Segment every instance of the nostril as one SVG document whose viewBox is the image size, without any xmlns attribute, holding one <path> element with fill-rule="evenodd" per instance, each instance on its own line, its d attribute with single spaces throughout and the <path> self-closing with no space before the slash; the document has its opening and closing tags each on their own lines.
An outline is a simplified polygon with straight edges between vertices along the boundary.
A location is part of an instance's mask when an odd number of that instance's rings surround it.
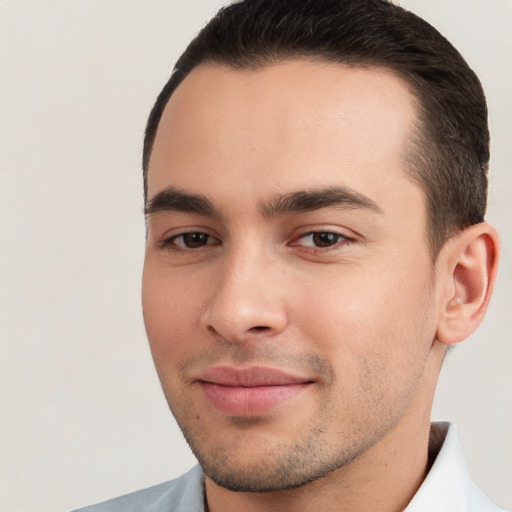
<svg viewBox="0 0 512 512">
<path fill-rule="evenodd" d="M 210 325 L 207 328 L 208 331 L 216 335 L 218 335 L 218 334 L 214 327 Z"/>
<path fill-rule="evenodd" d="M 255 326 L 250 329 L 250 331 L 262 331 L 267 330 L 270 328 L 266 326 Z"/>
</svg>

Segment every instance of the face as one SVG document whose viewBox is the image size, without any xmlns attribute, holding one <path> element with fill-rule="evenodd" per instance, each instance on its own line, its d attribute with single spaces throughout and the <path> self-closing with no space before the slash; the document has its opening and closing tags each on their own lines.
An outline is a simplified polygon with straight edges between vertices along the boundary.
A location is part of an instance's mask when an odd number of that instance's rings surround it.
<svg viewBox="0 0 512 512">
<path fill-rule="evenodd" d="M 431 384 L 428 368 L 435 333 L 435 277 L 427 241 L 425 203 L 422 191 L 408 177 L 403 156 L 415 117 L 413 97 L 400 79 L 383 70 L 346 68 L 340 65 L 292 61 L 252 70 L 233 70 L 217 65 L 203 65 L 192 72 L 171 97 L 158 129 L 148 172 L 148 235 L 143 282 L 143 307 L 147 331 L 155 364 L 169 405 L 208 478 L 231 490 L 267 491 L 301 486 L 367 455 L 426 413 Z"/>
</svg>

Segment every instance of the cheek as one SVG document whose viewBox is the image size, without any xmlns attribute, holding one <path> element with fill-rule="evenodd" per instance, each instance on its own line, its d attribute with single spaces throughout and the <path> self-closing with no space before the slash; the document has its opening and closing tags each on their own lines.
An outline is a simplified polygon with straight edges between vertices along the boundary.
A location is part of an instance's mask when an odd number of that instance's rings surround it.
<svg viewBox="0 0 512 512">
<path fill-rule="evenodd" d="M 301 330 L 317 352 L 331 362 L 335 378 L 331 396 L 330 409 L 338 419 L 350 417 L 353 425 L 362 430 L 370 425 L 378 425 L 392 423 L 402 415 L 421 388 L 432 339 L 433 321 L 429 311 L 432 305 L 429 295 L 431 288 L 429 281 L 422 278 L 405 277 L 399 273 L 392 276 L 388 273 L 386 279 L 376 279 L 380 272 L 373 275 L 366 273 L 357 278 L 352 277 L 333 282 L 320 293 L 309 294 L 304 304 L 308 304 L 301 317 L 311 320 L 303 322 Z"/>
<path fill-rule="evenodd" d="M 172 366 L 178 367 L 180 361 L 192 347 L 197 346 L 198 340 L 198 331 L 200 324 L 200 314 L 199 310 L 202 299 L 198 295 L 196 290 L 190 286 L 190 280 L 177 278 L 166 269 L 160 270 L 151 266 L 150 259 L 145 265 L 142 284 L 142 302 L 145 326 L 151 350 L 157 369 Z"/>
<path fill-rule="evenodd" d="M 410 365 L 412 359 L 419 357 L 423 359 L 435 333 L 432 311 L 433 299 L 432 275 L 428 267 L 419 270 L 416 265 L 409 266 L 405 263 L 397 267 L 382 265 L 366 266 L 364 272 L 354 268 L 333 274 L 323 281 L 323 286 L 307 285 L 307 294 L 296 292 L 303 306 L 295 317 L 302 323 L 301 329 L 334 364 L 338 361 L 356 366 L 363 361 L 379 360 L 381 365 L 393 368 Z"/>
</svg>

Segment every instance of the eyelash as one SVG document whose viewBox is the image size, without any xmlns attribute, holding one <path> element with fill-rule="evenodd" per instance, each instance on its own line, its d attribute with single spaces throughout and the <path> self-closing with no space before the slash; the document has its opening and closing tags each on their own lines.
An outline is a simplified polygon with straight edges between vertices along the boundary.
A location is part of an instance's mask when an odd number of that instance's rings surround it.
<svg viewBox="0 0 512 512">
<path fill-rule="evenodd" d="M 354 242 L 355 240 L 341 233 L 327 230 L 314 230 L 300 235 L 293 241 L 288 244 L 293 247 L 299 247 L 304 251 L 316 253 L 324 253 L 337 248 L 341 245 L 346 245 Z M 186 254 L 197 251 L 206 247 L 218 245 L 222 243 L 210 234 L 199 231 L 191 231 L 172 236 L 162 241 L 158 244 L 162 248 L 173 252 L 177 254 Z M 298 241 L 303 240 L 310 236 L 313 242 L 315 237 L 324 236 L 337 238 L 335 242 L 326 246 L 310 245 L 299 244 Z M 199 235 L 206 238 L 207 242 L 211 240 L 217 240 L 216 242 L 203 244 L 196 247 L 187 247 L 184 238 L 188 235 L 195 236 Z M 177 245 L 175 241 L 183 238 L 183 245 Z"/>
<path fill-rule="evenodd" d="M 311 245 L 308 246 L 300 244 L 295 241 L 289 245 L 301 247 L 305 250 L 316 253 L 325 252 L 336 249 L 341 245 L 345 245 L 354 242 L 355 240 L 341 233 L 335 231 L 323 230 L 313 230 L 315 231 L 310 231 L 299 236 L 296 240 L 303 240 L 308 237 L 311 237 L 313 241 L 315 236 L 327 235 L 332 237 L 336 237 L 337 240 L 333 243 L 329 245 L 325 246 Z"/>
<path fill-rule="evenodd" d="M 176 240 L 181 238 L 183 239 L 188 235 L 200 235 L 205 237 L 208 239 L 216 240 L 215 237 L 203 232 L 199 231 L 191 231 L 189 232 L 181 233 L 161 241 L 159 244 L 160 247 L 178 254 L 185 254 L 196 251 L 196 250 L 213 245 L 219 245 L 219 243 L 207 243 L 195 248 L 191 247 L 187 247 L 185 243 L 182 245 L 176 245 Z"/>
</svg>

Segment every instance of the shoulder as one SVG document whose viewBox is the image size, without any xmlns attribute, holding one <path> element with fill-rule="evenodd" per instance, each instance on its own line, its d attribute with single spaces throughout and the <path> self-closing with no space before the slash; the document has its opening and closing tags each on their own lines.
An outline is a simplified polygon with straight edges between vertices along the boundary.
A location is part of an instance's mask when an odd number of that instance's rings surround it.
<svg viewBox="0 0 512 512">
<path fill-rule="evenodd" d="M 203 474 L 199 466 L 195 466 L 188 472 L 176 479 L 125 495 L 113 499 L 99 504 L 85 507 L 74 512 L 156 512 L 172 510 L 176 512 L 204 512 L 204 500 L 203 496 L 204 482 Z"/>
</svg>

